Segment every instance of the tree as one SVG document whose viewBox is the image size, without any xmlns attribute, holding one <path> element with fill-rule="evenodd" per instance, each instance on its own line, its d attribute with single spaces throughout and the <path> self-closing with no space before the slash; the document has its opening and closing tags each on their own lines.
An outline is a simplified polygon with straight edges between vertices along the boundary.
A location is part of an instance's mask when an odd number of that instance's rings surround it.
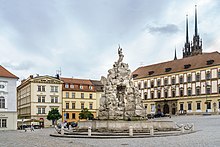
<svg viewBox="0 0 220 147">
<path fill-rule="evenodd" d="M 83 108 L 79 114 L 79 118 L 82 119 L 89 119 L 90 120 L 94 118 L 93 114 L 86 108 L 84 108 L 84 110 Z"/>
<path fill-rule="evenodd" d="M 58 120 L 62 117 L 61 114 L 60 114 L 58 109 L 56 108 L 52 108 L 51 111 L 50 110 L 47 116 L 47 119 L 50 120 L 52 120 L 52 124 L 53 126 L 56 121 L 57 120 Z"/>
</svg>

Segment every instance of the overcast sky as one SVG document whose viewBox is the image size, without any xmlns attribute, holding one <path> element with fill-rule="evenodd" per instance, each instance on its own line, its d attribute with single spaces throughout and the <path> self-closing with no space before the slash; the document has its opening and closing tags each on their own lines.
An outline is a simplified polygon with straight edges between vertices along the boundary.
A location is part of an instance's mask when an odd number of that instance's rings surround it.
<svg viewBox="0 0 220 147">
<path fill-rule="evenodd" d="M 108 70 L 118 58 L 117 56 L 118 43 L 123 48 L 124 62 L 128 63 L 132 72 L 140 66 L 173 60 L 175 47 L 177 51 L 178 58 L 182 58 L 182 51 L 185 41 L 185 15 L 189 14 L 189 36 L 191 41 L 194 33 L 194 9 L 196 4 L 198 7 L 198 29 L 200 37 L 203 39 L 203 51 L 206 52 L 220 51 L 220 0 L 118 0 L 0 0 L 0 64 L 5 67 L 21 79 L 27 78 L 30 74 L 49 75 L 55 76 L 57 70 L 61 68 L 62 72 L 62 77 L 68 77 L 94 79 L 100 79 L 101 76 L 106 76 Z"/>
</svg>

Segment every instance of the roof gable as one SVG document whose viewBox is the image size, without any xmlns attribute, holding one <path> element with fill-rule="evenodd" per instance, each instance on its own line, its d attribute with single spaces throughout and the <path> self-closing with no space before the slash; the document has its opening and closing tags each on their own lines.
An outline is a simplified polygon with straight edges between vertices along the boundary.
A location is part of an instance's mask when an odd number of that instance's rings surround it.
<svg viewBox="0 0 220 147">
<path fill-rule="evenodd" d="M 6 69 L 2 66 L 0 64 L 0 77 L 13 78 L 19 79 L 18 78 L 18 77 L 13 74 Z"/>
</svg>

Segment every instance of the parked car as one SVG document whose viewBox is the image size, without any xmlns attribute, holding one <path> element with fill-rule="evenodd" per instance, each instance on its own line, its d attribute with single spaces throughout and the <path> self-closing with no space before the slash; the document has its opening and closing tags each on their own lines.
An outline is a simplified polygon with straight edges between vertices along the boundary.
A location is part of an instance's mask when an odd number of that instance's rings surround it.
<svg viewBox="0 0 220 147">
<path fill-rule="evenodd" d="M 26 128 L 30 128 L 30 125 L 22 124 L 24 125 L 20 125 L 18 128 L 18 130 L 24 130 Z"/>
</svg>

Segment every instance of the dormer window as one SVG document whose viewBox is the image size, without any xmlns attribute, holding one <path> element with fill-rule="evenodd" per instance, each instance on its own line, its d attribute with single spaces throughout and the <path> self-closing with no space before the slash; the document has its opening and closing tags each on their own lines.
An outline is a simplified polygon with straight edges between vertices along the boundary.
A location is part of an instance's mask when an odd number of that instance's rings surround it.
<svg viewBox="0 0 220 147">
<path fill-rule="evenodd" d="M 84 86 L 80 85 L 80 89 L 83 89 L 83 87 Z"/>
<path fill-rule="evenodd" d="M 214 60 L 208 60 L 206 64 L 209 65 L 213 64 L 214 62 Z"/>
<path fill-rule="evenodd" d="M 67 82 L 65 85 L 65 88 L 69 88 L 69 84 Z"/>
<path fill-rule="evenodd" d="M 74 85 L 72 84 L 71 83 L 70 88 L 74 88 Z"/>
<path fill-rule="evenodd" d="M 93 87 L 91 86 L 89 86 L 89 88 L 91 91 Z"/>
<path fill-rule="evenodd" d="M 191 67 L 191 64 L 186 64 L 185 66 L 184 64 L 184 69 L 187 69 Z"/>
<path fill-rule="evenodd" d="M 133 74 L 133 78 L 136 78 L 138 75 L 139 74 Z"/>
<path fill-rule="evenodd" d="M 155 72 L 153 71 L 149 71 L 148 74 L 151 75 Z"/>
<path fill-rule="evenodd" d="M 173 68 L 165 68 L 165 72 L 170 72 L 172 69 Z"/>
</svg>

